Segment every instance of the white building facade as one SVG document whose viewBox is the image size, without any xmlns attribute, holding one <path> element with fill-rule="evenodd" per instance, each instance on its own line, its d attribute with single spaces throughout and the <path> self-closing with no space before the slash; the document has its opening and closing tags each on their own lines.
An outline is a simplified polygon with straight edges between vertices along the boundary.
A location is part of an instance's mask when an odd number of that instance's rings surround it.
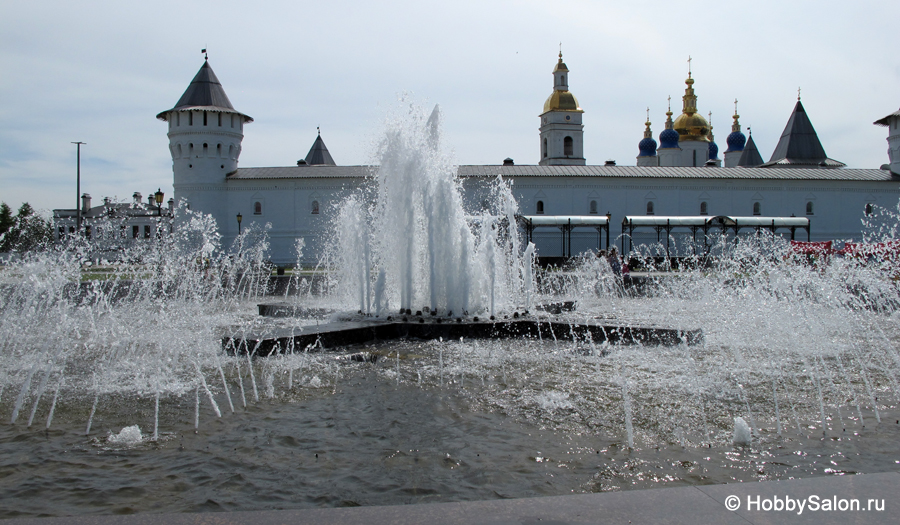
<svg viewBox="0 0 900 525">
<path fill-rule="evenodd" d="M 560 54 L 553 74 L 553 90 L 540 115 L 538 165 L 515 165 L 509 160 L 502 165 L 459 166 L 465 201 L 473 214 L 480 212 L 489 184 L 498 174 L 510 182 L 522 215 L 610 215 L 612 240 L 620 234 L 619 225 L 625 215 L 809 217 L 812 240 L 860 239 L 863 218 L 871 206 L 894 206 L 900 197 L 900 110 L 876 122 L 889 128 L 889 164 L 879 169 L 845 169 L 842 163 L 827 158 L 799 99 L 770 162 L 763 162 L 751 138 L 743 137 L 736 110 L 723 167 L 707 120 L 700 115 L 690 73 L 686 82 L 682 114 L 673 121 L 670 108 L 658 146 L 653 137 L 648 116 L 636 166 L 588 165 L 584 156 L 584 111 L 569 89 L 570 73 Z M 348 194 L 366 187 L 376 166 L 337 166 L 319 135 L 308 155 L 295 166 L 263 168 L 238 168 L 245 125 L 254 120 L 233 107 L 207 61 L 174 107 L 156 116 L 167 123 L 176 203 L 184 199 L 192 209 L 213 215 L 227 244 L 244 228 L 270 225 L 271 261 L 282 266 L 296 263 L 295 242 L 301 236 L 306 242 L 302 264 L 313 265 L 322 256 L 336 205 Z M 534 232 L 540 256 L 560 255 L 559 235 L 551 231 Z M 572 252 L 598 248 L 599 234 L 590 230 L 573 233 Z M 643 234 L 637 242 L 656 242 L 655 234 Z"/>
</svg>

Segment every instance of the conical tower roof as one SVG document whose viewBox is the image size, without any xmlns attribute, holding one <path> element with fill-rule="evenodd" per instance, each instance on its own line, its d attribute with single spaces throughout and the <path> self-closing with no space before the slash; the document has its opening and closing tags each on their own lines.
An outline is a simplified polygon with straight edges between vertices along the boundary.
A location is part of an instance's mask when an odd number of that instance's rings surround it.
<svg viewBox="0 0 900 525">
<path fill-rule="evenodd" d="M 166 120 L 166 114 L 172 111 L 198 109 L 238 114 L 242 116 L 245 122 L 253 122 L 252 118 L 235 110 L 227 96 L 220 82 L 208 62 L 204 60 L 204 63 L 174 107 L 157 115 L 159 120 Z"/>
<path fill-rule="evenodd" d="M 813 126 L 799 98 L 769 162 L 765 163 L 763 167 L 782 166 L 803 167 L 801 166 L 821 166 L 834 168 L 846 166 L 845 164 L 828 158 Z"/>
<path fill-rule="evenodd" d="M 336 164 L 329 152 L 320 134 L 319 134 L 309 151 L 305 159 L 307 165 L 329 165 L 334 166 Z"/>
<path fill-rule="evenodd" d="M 752 132 L 748 138 L 737 165 L 739 167 L 754 167 L 761 166 L 764 162 L 752 137 Z"/>
</svg>

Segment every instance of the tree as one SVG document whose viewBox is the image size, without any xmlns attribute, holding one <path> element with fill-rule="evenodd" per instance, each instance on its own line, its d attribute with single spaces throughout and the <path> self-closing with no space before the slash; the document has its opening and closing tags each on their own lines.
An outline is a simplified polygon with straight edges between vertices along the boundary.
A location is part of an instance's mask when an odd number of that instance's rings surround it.
<svg viewBox="0 0 900 525">
<path fill-rule="evenodd" d="M 38 249 L 44 245 L 52 239 L 52 223 L 36 214 L 33 208 L 26 202 L 21 205 L 15 218 L 10 218 L 11 222 L 6 231 L 0 232 L 0 251 L 6 252 L 11 251 L 28 251 Z M 4 202 L 0 207 L 0 221 L 3 221 L 5 216 L 9 216 L 9 208 Z"/>
<path fill-rule="evenodd" d="M 14 223 L 14 219 L 12 215 L 12 211 L 10 207 L 4 202 L 0 204 L 0 235 L 4 234 L 12 227 Z"/>
</svg>

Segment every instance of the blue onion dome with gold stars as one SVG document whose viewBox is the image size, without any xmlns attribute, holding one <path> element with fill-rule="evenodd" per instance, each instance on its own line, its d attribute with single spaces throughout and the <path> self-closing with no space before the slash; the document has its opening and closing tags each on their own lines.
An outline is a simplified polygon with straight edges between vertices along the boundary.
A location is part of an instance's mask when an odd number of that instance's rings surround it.
<svg viewBox="0 0 900 525">
<path fill-rule="evenodd" d="M 735 111 L 733 118 L 732 132 L 727 137 L 726 141 L 728 148 L 725 153 L 731 152 L 743 151 L 747 140 L 745 135 L 741 131 L 741 127 L 739 123 L 739 116 L 737 112 L 737 98 L 735 101 Z"/>
<path fill-rule="evenodd" d="M 659 137 L 660 140 L 659 149 L 678 148 L 679 135 L 674 129 L 674 124 L 672 118 L 673 113 L 670 106 L 667 112 L 667 119 L 665 123 L 665 128 L 661 133 Z"/>
<path fill-rule="evenodd" d="M 656 156 L 657 143 L 652 136 L 652 132 L 650 127 L 651 123 L 649 120 L 649 107 L 648 110 L 648 117 L 645 125 L 644 138 L 639 143 L 639 157 L 651 156 Z"/>
<path fill-rule="evenodd" d="M 708 160 L 718 160 L 718 155 L 719 149 L 714 139 L 712 122 L 711 117 L 711 111 L 709 114 L 709 134 L 708 138 L 709 142 L 708 155 Z"/>
</svg>

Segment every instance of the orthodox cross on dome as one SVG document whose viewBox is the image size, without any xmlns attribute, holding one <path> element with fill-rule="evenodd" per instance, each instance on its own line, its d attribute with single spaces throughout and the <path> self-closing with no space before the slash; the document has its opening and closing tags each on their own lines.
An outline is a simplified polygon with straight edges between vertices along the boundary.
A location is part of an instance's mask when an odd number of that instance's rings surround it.
<svg viewBox="0 0 900 525">
<path fill-rule="evenodd" d="M 671 112 L 671 97 L 669 94 L 668 99 L 668 111 Z"/>
<path fill-rule="evenodd" d="M 798 87 L 798 101 L 800 101 L 801 97 L 801 89 L 802 88 Z"/>
<path fill-rule="evenodd" d="M 561 51 L 562 46 L 562 42 L 560 42 L 559 45 L 559 57 L 561 60 L 562 56 L 562 49 Z"/>
<path fill-rule="evenodd" d="M 691 63 L 692 59 L 690 55 L 687 61 L 688 62 L 689 70 L 689 77 L 691 77 L 692 70 L 691 69 Z"/>
<path fill-rule="evenodd" d="M 735 98 L 734 102 L 735 110 L 735 115 L 737 115 L 737 109 L 738 99 Z"/>
<path fill-rule="evenodd" d="M 646 110 L 647 114 L 647 119 L 649 122 L 649 113 L 650 111 L 648 106 Z"/>
</svg>

